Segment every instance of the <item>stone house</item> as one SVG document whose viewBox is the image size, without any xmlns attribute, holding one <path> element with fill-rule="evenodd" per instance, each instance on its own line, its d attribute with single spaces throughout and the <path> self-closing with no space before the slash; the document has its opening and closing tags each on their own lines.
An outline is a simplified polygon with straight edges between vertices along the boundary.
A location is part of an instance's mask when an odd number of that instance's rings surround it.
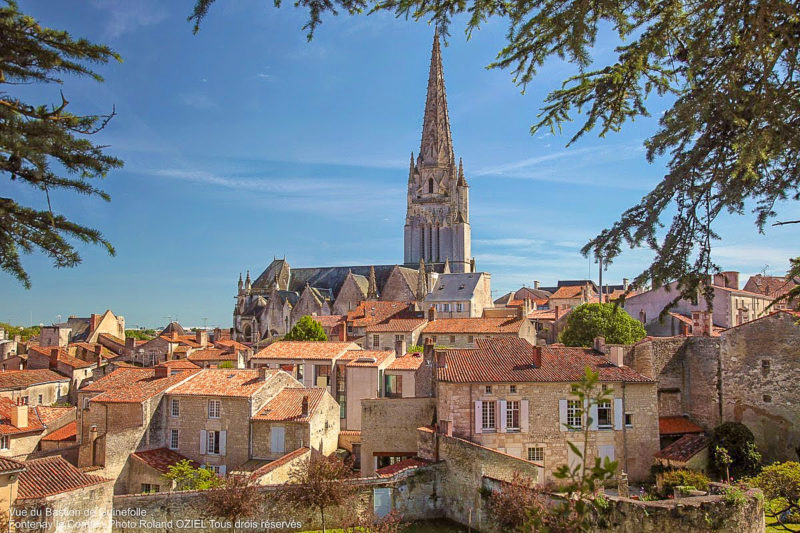
<svg viewBox="0 0 800 533">
<path fill-rule="evenodd" d="M 321 325 L 329 341 L 347 341 L 346 330 L 346 315 L 329 315 L 323 316 L 315 315 L 311 317 Z"/>
<path fill-rule="evenodd" d="M 223 363 L 227 363 L 226 366 L 230 365 L 233 368 L 242 369 L 246 367 L 246 352 L 239 351 L 232 347 L 226 347 L 224 348 L 204 348 L 191 351 L 187 356 L 186 360 L 202 368 L 217 368 Z"/>
<path fill-rule="evenodd" d="M 775 299 L 780 297 L 786 294 L 796 286 L 800 284 L 800 278 L 790 279 L 786 276 L 766 276 L 761 274 L 757 274 L 750 277 L 742 289 L 749 292 L 762 294 L 770 298 Z M 796 302 L 792 305 L 785 301 L 776 302 L 770 310 L 781 310 L 791 308 L 800 309 L 800 302 Z"/>
<path fill-rule="evenodd" d="M 73 419 L 72 421 L 42 437 L 39 443 L 39 450 L 43 452 L 47 452 L 66 449 L 75 447 L 77 443 L 77 422 Z"/>
<path fill-rule="evenodd" d="M 94 362 L 88 362 L 70 355 L 67 348 L 59 347 L 35 347 L 31 346 L 28 350 L 27 370 L 44 369 L 49 369 L 67 377 L 70 383 L 69 396 L 70 401 L 74 402 L 76 398 L 76 391 L 86 382 L 92 379 L 95 371 L 100 367 L 101 358 Z"/>
<path fill-rule="evenodd" d="M 319 388 L 285 387 L 270 400 L 251 418 L 252 442 L 251 457 L 256 460 L 274 461 L 297 449 L 306 448 L 314 449 L 326 455 L 336 452 L 340 427 L 339 406 L 327 390 Z"/>
<path fill-rule="evenodd" d="M 552 344 L 557 343 L 560 334 L 566 326 L 568 316 L 572 308 L 562 309 L 558 306 L 553 307 L 544 309 L 533 309 L 528 314 L 528 319 L 533 325 L 536 332 L 537 344 Z"/>
<path fill-rule="evenodd" d="M 414 319 L 423 317 L 424 313 L 417 310 L 416 302 L 398 301 L 365 301 L 352 311 L 348 312 L 346 320 L 346 333 L 348 339 L 363 348 L 371 347 L 370 342 L 376 339 L 367 339 L 367 328 L 387 323 L 392 319 Z M 390 346 L 395 345 L 393 340 Z"/>
<path fill-rule="evenodd" d="M 359 350 L 359 345 L 349 342 L 280 341 L 271 344 L 255 354 L 247 364 L 252 368 L 267 367 L 286 371 L 306 387 L 313 387 L 328 388 L 333 395 L 335 386 L 334 365 L 337 360 L 350 350 Z"/>
<path fill-rule="evenodd" d="M 395 359 L 395 354 L 393 350 L 378 351 L 374 350 L 360 350 L 347 352 L 340 360 L 343 364 L 346 358 L 348 363 L 344 364 L 345 389 L 344 394 L 346 404 L 340 406 L 345 415 L 342 425 L 343 429 L 356 431 L 361 430 L 361 402 L 365 399 L 384 397 L 385 391 L 386 382 L 384 374 L 385 370 Z M 337 393 L 342 395 L 337 382 Z"/>
<path fill-rule="evenodd" d="M 38 415 L 37 408 L 22 404 L 18 398 L 15 402 L 5 397 L 0 397 L 0 457 L 24 459 L 37 448 L 40 439 L 47 429 L 45 425 Z"/>
<path fill-rule="evenodd" d="M 688 434 L 675 441 L 655 454 L 656 462 L 667 467 L 679 469 L 688 469 L 698 471 L 705 473 L 709 468 L 709 448 L 710 438 L 702 433 L 697 434 Z"/>
<path fill-rule="evenodd" d="M 448 349 L 437 353 L 437 418 L 447 433 L 543 465 L 548 478 L 562 464 L 574 465 L 578 459 L 567 442 L 582 448 L 584 432 L 568 429 L 565 424 L 582 429 L 586 423 L 586 415 L 572 391 L 572 383 L 581 379 L 587 366 L 599 373 L 601 385 L 610 388 L 613 398 L 605 404 L 591 407 L 590 417 L 595 420 L 589 428 L 589 449 L 584 451 L 588 457 L 608 457 L 619 461 L 621 469 L 634 480 L 643 480 L 648 476 L 654 453 L 659 450 L 657 398 L 657 382 L 623 365 L 621 352 L 615 352 L 610 360 L 603 354 L 590 349 L 555 346 L 533 347 L 524 338 L 477 338 L 475 347 L 470 349 Z"/>
<path fill-rule="evenodd" d="M 375 350 L 389 350 L 394 348 L 398 342 L 402 342 L 408 346 L 421 345 L 420 335 L 427 323 L 427 319 L 420 317 L 415 318 L 390 318 L 384 321 L 366 326 L 365 331 L 365 343 L 367 348 Z"/>
<path fill-rule="evenodd" d="M 459 273 L 439 274 L 429 293 L 425 296 L 424 301 L 425 308 L 435 307 L 439 316 L 451 318 L 482 317 L 484 309 L 493 307 L 491 295 L 491 274 L 484 272 L 470 272 L 466 273 Z"/>
<path fill-rule="evenodd" d="M 555 292 L 552 293 L 548 302 L 548 308 L 553 309 L 557 306 L 562 310 L 570 309 L 586 303 L 598 302 L 598 293 L 594 284 L 589 282 L 573 285 L 560 285 Z"/>
<path fill-rule="evenodd" d="M 12 370 L 0 372 L 0 397 L 8 398 L 15 402 L 19 398 L 23 404 L 32 406 L 43 405 L 51 405 L 57 402 L 66 401 L 69 393 L 70 385 L 70 379 L 49 369 L 36 369 L 34 370 Z"/>
<path fill-rule="evenodd" d="M 432 396 L 433 389 L 432 384 L 432 366 L 431 361 L 426 361 L 423 353 L 415 352 L 398 356 L 384 369 L 384 397 L 391 398 L 427 397 Z"/>
<path fill-rule="evenodd" d="M 18 481 L 19 473 L 23 472 L 25 468 L 23 462 L 7 458 L 0 458 L 0 513 L 5 513 L 7 517 L 11 506 L 16 499 L 18 492 Z"/>
<path fill-rule="evenodd" d="M 163 476 L 169 473 L 170 467 L 183 460 L 188 460 L 193 468 L 200 468 L 200 464 L 187 458 L 176 451 L 168 448 L 153 449 L 138 451 L 131 454 L 130 459 L 129 473 L 127 481 L 127 493 L 146 493 L 168 491 L 176 489 L 176 483 Z"/>
<path fill-rule="evenodd" d="M 185 359 L 192 351 L 209 347 L 208 331 L 200 330 L 191 335 L 181 334 L 184 330 L 177 324 L 177 328 L 168 326 L 159 336 L 140 344 L 135 344 L 132 339 L 128 339 L 131 356 L 131 362 L 144 366 L 153 366 L 163 362 L 175 359 Z"/>
<path fill-rule="evenodd" d="M 96 343 L 100 334 L 109 334 L 119 338 L 125 339 L 125 317 L 115 315 L 108 309 L 104 314 L 92 314 L 86 318 L 70 316 L 66 322 L 49 326 L 42 327 L 39 339 L 39 345 L 43 347 L 58 346 L 66 346 L 70 343 L 81 341 L 91 343 Z"/>
<path fill-rule="evenodd" d="M 429 320 L 421 335 L 424 343 L 429 339 L 436 345 L 457 348 L 473 348 L 477 339 L 489 337 L 498 338 L 518 338 L 523 339 L 533 344 L 536 343 L 536 331 L 534 326 L 527 318 L 523 308 L 519 308 L 513 317 L 451 318 L 438 318 L 438 312 L 431 310 L 429 314 Z"/>
</svg>

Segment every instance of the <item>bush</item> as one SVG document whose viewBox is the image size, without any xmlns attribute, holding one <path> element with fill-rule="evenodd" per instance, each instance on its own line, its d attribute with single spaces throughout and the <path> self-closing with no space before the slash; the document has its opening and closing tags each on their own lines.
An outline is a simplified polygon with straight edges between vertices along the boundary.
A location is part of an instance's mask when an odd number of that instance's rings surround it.
<svg viewBox="0 0 800 533">
<path fill-rule="evenodd" d="M 762 471 L 749 481 L 753 486 L 761 489 L 768 503 L 765 507 L 766 515 L 779 521 L 794 523 L 800 523 L 800 463 L 791 461 L 777 463 L 764 467 Z"/>
<path fill-rule="evenodd" d="M 328 341 L 327 337 L 320 323 L 315 320 L 310 316 L 303 316 L 288 333 L 284 336 L 283 340 L 288 341 Z"/>
<path fill-rule="evenodd" d="M 761 456 L 755 448 L 755 439 L 752 433 L 746 425 L 736 422 L 725 422 L 713 430 L 709 447 L 712 453 L 712 461 L 720 477 L 726 475 L 725 453 L 718 449 L 723 447 L 729 456 L 730 463 L 729 467 L 730 473 L 734 478 L 738 478 L 756 474 L 760 468 Z"/>
<path fill-rule="evenodd" d="M 578 306 L 568 316 L 566 326 L 560 336 L 560 341 L 569 346 L 592 346 L 593 339 L 598 336 L 603 336 L 608 344 L 632 344 L 646 337 L 646 332 L 642 324 L 621 308 L 612 303 L 589 303 Z"/>
<path fill-rule="evenodd" d="M 665 472 L 661 475 L 661 487 L 660 496 L 667 497 L 672 494 L 674 488 L 680 486 L 693 487 L 697 490 L 704 491 L 708 490 L 710 479 L 703 473 L 685 469 L 673 470 Z"/>
</svg>

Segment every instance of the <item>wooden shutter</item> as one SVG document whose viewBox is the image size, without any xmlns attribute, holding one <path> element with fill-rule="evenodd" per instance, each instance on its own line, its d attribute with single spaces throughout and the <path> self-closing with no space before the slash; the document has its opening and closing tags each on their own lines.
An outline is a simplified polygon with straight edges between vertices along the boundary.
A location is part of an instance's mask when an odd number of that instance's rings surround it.
<svg viewBox="0 0 800 533">
<path fill-rule="evenodd" d="M 475 427 L 475 433 L 478 434 L 482 433 L 482 401 L 475 401 L 474 405 L 475 405 L 474 419 Z"/>
<path fill-rule="evenodd" d="M 219 441 L 220 439 L 219 447 L 219 451 L 220 455 L 225 456 L 226 454 L 226 437 L 227 431 L 221 431 Z"/>
<path fill-rule="evenodd" d="M 521 400 L 520 405 L 520 429 L 522 433 L 529 433 L 529 411 L 528 400 Z"/>
<path fill-rule="evenodd" d="M 200 454 L 206 454 L 207 452 L 207 431 L 205 430 L 201 430 L 200 433 Z"/>
<path fill-rule="evenodd" d="M 598 404 L 592 404 L 589 410 L 589 416 L 592 420 L 589 429 L 592 430 L 598 430 Z"/>
<path fill-rule="evenodd" d="M 499 422 L 498 427 L 500 432 L 507 432 L 507 404 L 506 400 L 501 400 L 497 402 L 499 415 Z"/>
<path fill-rule="evenodd" d="M 559 402 L 559 429 L 562 431 L 567 431 L 568 429 L 566 425 L 567 423 L 567 400 L 562 398 Z"/>
<path fill-rule="evenodd" d="M 614 398 L 614 430 L 622 430 L 623 428 L 624 413 L 623 408 L 623 402 L 621 398 Z"/>
</svg>

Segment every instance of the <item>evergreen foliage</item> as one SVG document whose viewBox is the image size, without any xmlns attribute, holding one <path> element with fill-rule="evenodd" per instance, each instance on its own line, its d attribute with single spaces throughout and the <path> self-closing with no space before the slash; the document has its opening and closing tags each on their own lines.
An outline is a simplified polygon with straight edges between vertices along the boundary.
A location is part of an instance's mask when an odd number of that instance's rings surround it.
<svg viewBox="0 0 800 533">
<path fill-rule="evenodd" d="M 720 474 L 728 472 L 736 479 L 745 476 L 755 474 L 759 469 L 761 462 L 761 455 L 756 449 L 754 435 L 746 425 L 738 422 L 725 422 L 714 429 L 712 433 L 709 448 L 712 452 L 712 460 Z"/>
<path fill-rule="evenodd" d="M 673 105 L 664 111 L 654 134 L 644 142 L 648 162 L 666 155 L 668 173 L 638 204 L 625 211 L 617 222 L 584 245 L 583 254 L 601 257 L 609 265 L 626 247 L 650 247 L 655 254 L 651 265 L 635 278 L 630 290 L 647 286 L 657 288 L 678 280 L 673 302 L 695 298 L 700 290 L 711 306 L 712 290 L 704 281 L 720 267 L 712 260 L 712 242 L 717 238 L 713 223 L 722 212 L 741 214 L 752 207 L 759 232 L 774 215 L 777 201 L 800 200 L 800 71 L 798 64 L 800 25 L 797 3 L 790 0 L 732 0 L 689 2 L 681 0 L 599 0 L 595 2 L 542 0 L 509 3 L 502 0 L 297 0 L 294 5 L 308 10 L 308 39 L 326 14 L 392 11 L 396 16 L 433 22 L 446 37 L 452 18 L 462 15 L 467 38 L 490 19 L 502 18 L 508 25 L 507 42 L 489 68 L 511 69 L 514 82 L 524 89 L 549 59 L 567 60 L 576 70 L 548 95 L 530 133 L 546 128 L 554 133 L 583 113 L 583 121 L 569 143 L 594 130 L 602 137 L 640 116 L 649 116 L 647 97 L 668 97 Z M 607 63 L 596 63 L 591 55 L 601 28 L 609 28 L 617 35 L 616 57 Z M 196 0 L 191 16 L 196 32 L 215 0 Z"/>
<path fill-rule="evenodd" d="M 0 133 L 0 173 L 10 180 L 41 190 L 43 209 L 20 205 L 11 197 L 0 197 L 0 268 L 14 276 L 28 289 L 31 281 L 21 262 L 20 253 L 29 254 L 38 249 L 50 257 L 56 267 L 73 267 L 82 261 L 70 240 L 102 245 L 112 256 L 116 251 L 98 230 L 80 225 L 55 212 L 51 203 L 50 193 L 61 190 L 99 197 L 109 202 L 109 195 L 94 185 L 91 180 L 104 177 L 110 169 L 122 166 L 122 161 L 104 153 L 105 147 L 92 144 L 87 138 L 104 128 L 113 115 L 76 115 L 66 110 L 69 103 L 62 91 L 59 103 L 50 105 L 28 103 L 13 93 L 14 86 L 42 83 L 63 84 L 62 76 L 89 76 L 98 81 L 103 78 L 88 66 L 93 63 L 105 63 L 112 59 L 121 60 L 120 56 L 107 46 L 94 44 L 84 39 L 75 40 L 65 31 L 43 28 L 35 19 L 20 12 L 15 2 L 8 0 L 0 10 Z"/>
<path fill-rule="evenodd" d="M 608 344 L 631 344 L 637 342 L 645 337 L 646 333 L 642 324 L 633 318 L 621 308 L 612 303 L 590 303 L 577 306 L 568 316 L 566 325 L 560 336 L 560 341 L 567 346 L 592 346 L 594 337 L 603 336 Z"/>
<path fill-rule="evenodd" d="M 188 459 L 184 459 L 168 467 L 168 472 L 163 477 L 176 483 L 175 490 L 202 490 L 220 487 L 223 485 L 223 480 L 212 471 L 203 467 L 195 468 Z"/>
<path fill-rule="evenodd" d="M 328 339 L 320 323 L 315 320 L 310 316 L 303 316 L 288 333 L 284 336 L 283 340 L 290 341 L 327 341 Z"/>
<path fill-rule="evenodd" d="M 766 516 L 775 520 L 771 526 L 774 530 L 795 532 L 800 531 L 800 463 L 791 461 L 780 463 L 775 463 L 766 467 L 756 476 L 750 480 L 750 484 L 762 490 L 767 501 L 765 508 Z"/>
</svg>

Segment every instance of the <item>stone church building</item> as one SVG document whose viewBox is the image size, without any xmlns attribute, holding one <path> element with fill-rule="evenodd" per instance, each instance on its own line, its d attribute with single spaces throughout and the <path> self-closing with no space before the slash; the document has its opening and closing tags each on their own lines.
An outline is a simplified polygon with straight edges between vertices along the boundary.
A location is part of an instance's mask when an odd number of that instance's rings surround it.
<svg viewBox="0 0 800 533">
<path fill-rule="evenodd" d="M 471 255 L 471 231 L 469 221 L 469 187 L 466 181 L 461 161 L 456 165 L 449 120 L 438 33 L 434 38 L 430 66 L 420 152 L 415 160 L 412 152 L 408 179 L 407 210 L 404 232 L 404 263 L 400 265 L 378 265 L 308 268 L 292 268 L 287 260 L 275 258 L 253 282 L 248 271 L 245 279 L 239 276 L 237 300 L 233 315 L 235 340 L 253 342 L 285 334 L 304 315 L 344 315 L 366 300 L 417 302 L 421 310 L 431 291 L 447 277 L 475 273 L 475 263 Z M 485 306 L 491 306 L 490 291 L 486 291 L 488 300 Z M 488 284 L 489 274 L 483 273 L 484 285 Z"/>
</svg>

